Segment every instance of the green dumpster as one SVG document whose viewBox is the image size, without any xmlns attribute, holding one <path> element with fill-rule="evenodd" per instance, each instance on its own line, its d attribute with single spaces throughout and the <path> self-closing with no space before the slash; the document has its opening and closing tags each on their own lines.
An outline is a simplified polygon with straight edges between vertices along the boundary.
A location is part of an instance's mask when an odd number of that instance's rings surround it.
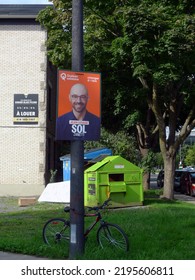
<svg viewBox="0 0 195 280">
<path fill-rule="evenodd" d="M 84 179 L 84 202 L 85 206 L 94 206 L 103 203 L 106 199 L 111 198 L 112 203 L 111 207 L 116 207 L 135 206 L 143 204 L 143 194 L 142 173 L 142 169 L 133 164 L 120 156 L 109 156 L 100 161 L 85 170 Z"/>
</svg>

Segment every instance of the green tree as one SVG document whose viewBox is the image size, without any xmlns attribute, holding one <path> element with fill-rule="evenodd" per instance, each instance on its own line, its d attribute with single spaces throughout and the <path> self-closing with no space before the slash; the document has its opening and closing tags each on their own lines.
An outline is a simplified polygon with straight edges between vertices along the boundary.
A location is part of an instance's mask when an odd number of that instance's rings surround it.
<svg viewBox="0 0 195 280">
<path fill-rule="evenodd" d="M 194 0 L 173 0 L 116 0 L 100 1 L 84 0 L 85 24 L 85 60 L 86 70 L 102 71 L 104 96 L 103 100 L 103 122 L 114 129 L 120 125 L 130 131 L 132 125 L 136 126 L 141 136 L 143 150 L 146 154 L 151 146 L 152 135 L 159 133 L 159 143 L 164 163 L 165 176 L 163 196 L 169 199 L 173 199 L 173 186 L 176 155 L 179 147 L 190 133 L 195 124 L 195 110 L 194 99 L 195 95 L 194 84 L 195 77 L 194 60 L 195 53 L 194 42 L 195 33 Z M 48 44 L 48 53 L 53 63 L 60 67 L 70 67 L 70 58 L 71 40 L 70 36 L 71 24 L 71 13 L 70 0 L 53 0 L 56 10 L 51 8 L 41 14 L 38 20 L 47 28 L 49 37 Z M 179 129 L 179 135 L 175 140 L 175 131 Z M 110 110 L 110 106 L 114 106 L 115 110 Z M 170 128 L 166 134 L 166 127 Z"/>
<path fill-rule="evenodd" d="M 112 42 L 113 65 L 121 63 L 126 71 L 126 73 L 131 73 L 126 65 L 128 61 L 130 63 L 133 76 L 140 81 L 143 91 L 140 91 L 139 98 L 141 99 L 144 94 L 148 107 L 154 114 L 159 133 L 159 143 L 164 163 L 165 176 L 163 196 L 169 199 L 173 199 L 173 185 L 176 154 L 181 144 L 190 133 L 195 124 L 195 107 L 194 103 L 195 91 L 194 83 L 195 79 L 194 72 L 194 64 L 195 52 L 194 48 L 195 26 L 194 21 L 195 21 L 193 5 L 194 1 L 170 1 L 166 0 L 162 1 L 147 0 L 137 1 L 119 1 L 124 3 L 117 10 L 114 16 L 118 19 L 114 22 L 121 23 L 123 27 L 122 34 L 114 39 Z M 179 130 L 179 135 L 176 140 L 175 135 L 177 130 Z"/>
<path fill-rule="evenodd" d="M 176 154 L 179 146 L 189 134 L 195 125 L 194 86 L 194 40 L 195 30 L 193 8 L 192 10 L 193 1 L 168 1 L 135 1 L 129 1 L 132 5 L 121 10 L 121 15 L 125 16 L 124 35 L 128 43 L 131 62 L 133 70 L 133 76 L 140 80 L 141 85 L 146 91 L 146 98 L 148 106 L 153 110 L 158 127 L 160 149 L 163 157 L 165 174 L 164 183 L 164 191 L 163 196 L 170 199 L 173 199 L 173 186 L 175 163 Z M 175 140 L 175 133 L 178 128 L 180 128 L 179 136 Z M 166 134 L 166 127 L 170 128 Z"/>
</svg>

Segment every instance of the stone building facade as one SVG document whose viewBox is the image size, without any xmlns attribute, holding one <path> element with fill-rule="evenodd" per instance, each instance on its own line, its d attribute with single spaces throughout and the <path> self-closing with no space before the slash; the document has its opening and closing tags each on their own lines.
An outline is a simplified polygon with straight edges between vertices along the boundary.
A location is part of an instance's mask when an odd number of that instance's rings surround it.
<svg viewBox="0 0 195 280">
<path fill-rule="evenodd" d="M 49 174 L 50 169 L 55 169 L 55 159 L 56 155 L 55 150 L 54 132 L 55 128 L 55 90 L 56 92 L 55 77 L 54 82 L 49 77 L 51 73 L 55 76 L 56 74 L 51 65 L 48 64 L 47 59 L 45 43 L 47 36 L 46 32 L 35 19 L 39 11 L 47 6 L 43 5 L 0 5 L 0 62 L 1 66 L 0 79 L 0 196 L 12 195 L 14 196 L 29 195 L 40 195 L 49 179 Z"/>
</svg>

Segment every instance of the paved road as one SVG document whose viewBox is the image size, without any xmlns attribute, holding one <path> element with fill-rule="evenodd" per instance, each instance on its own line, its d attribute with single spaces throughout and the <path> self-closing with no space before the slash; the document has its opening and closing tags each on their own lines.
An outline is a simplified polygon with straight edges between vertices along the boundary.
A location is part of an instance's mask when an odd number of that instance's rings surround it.
<svg viewBox="0 0 195 280">
<path fill-rule="evenodd" d="M 195 204 L 195 197 L 193 197 L 179 193 L 176 193 L 175 191 L 174 198 L 177 200 L 185 201 L 186 202 Z"/>
<path fill-rule="evenodd" d="M 151 174 L 150 181 L 150 188 L 152 189 L 156 189 L 157 187 L 157 174 Z"/>
<path fill-rule="evenodd" d="M 195 203 L 195 197 L 193 197 L 179 193 L 180 192 L 176 192 L 174 193 L 174 197 L 176 200 L 180 200 L 191 203 Z M 157 175 L 155 174 L 151 174 L 150 183 L 150 188 L 153 189 L 157 189 Z"/>
</svg>

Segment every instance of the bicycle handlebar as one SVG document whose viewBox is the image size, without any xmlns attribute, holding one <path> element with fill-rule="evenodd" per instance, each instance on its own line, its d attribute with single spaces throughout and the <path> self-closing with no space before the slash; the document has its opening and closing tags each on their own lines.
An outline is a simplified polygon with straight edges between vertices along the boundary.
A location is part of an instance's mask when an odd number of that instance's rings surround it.
<svg viewBox="0 0 195 280">
<path fill-rule="evenodd" d="M 106 207 L 107 205 L 108 207 L 108 202 L 112 200 L 110 198 L 105 201 L 104 202 L 101 206 L 89 207 L 87 207 L 89 211 L 97 211 Z"/>
</svg>

